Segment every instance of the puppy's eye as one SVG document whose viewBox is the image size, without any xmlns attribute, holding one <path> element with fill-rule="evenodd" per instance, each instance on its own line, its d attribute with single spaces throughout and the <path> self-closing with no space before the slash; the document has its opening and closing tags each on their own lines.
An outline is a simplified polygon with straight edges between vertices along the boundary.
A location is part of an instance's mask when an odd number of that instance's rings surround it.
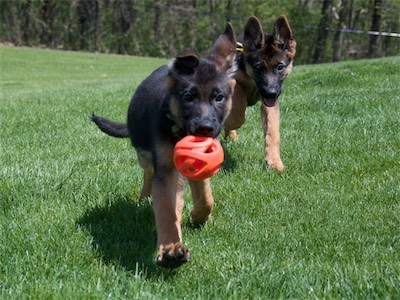
<svg viewBox="0 0 400 300">
<path fill-rule="evenodd" d="M 262 68 L 262 64 L 256 64 L 255 66 L 254 64 L 254 68 L 257 70 L 261 70 Z"/>
<path fill-rule="evenodd" d="M 215 99 L 216 102 L 222 102 L 225 98 L 226 97 L 222 94 L 218 94 Z"/>
<path fill-rule="evenodd" d="M 279 71 L 282 71 L 286 66 L 283 64 L 279 64 L 277 67 L 278 72 Z"/>
<path fill-rule="evenodd" d="M 183 100 L 186 102 L 192 102 L 194 99 L 193 95 L 189 93 L 187 93 L 183 95 Z"/>
</svg>

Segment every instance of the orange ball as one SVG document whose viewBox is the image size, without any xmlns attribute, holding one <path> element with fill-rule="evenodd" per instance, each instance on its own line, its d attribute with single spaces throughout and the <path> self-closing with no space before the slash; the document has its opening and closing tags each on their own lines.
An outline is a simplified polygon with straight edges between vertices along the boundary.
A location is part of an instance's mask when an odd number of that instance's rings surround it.
<svg viewBox="0 0 400 300">
<path fill-rule="evenodd" d="M 175 145 L 173 158 L 176 169 L 183 175 L 190 180 L 198 181 L 209 177 L 218 172 L 224 159 L 224 154 L 223 149 L 219 141 L 214 138 L 201 137 L 189 135 L 182 139 Z"/>
</svg>

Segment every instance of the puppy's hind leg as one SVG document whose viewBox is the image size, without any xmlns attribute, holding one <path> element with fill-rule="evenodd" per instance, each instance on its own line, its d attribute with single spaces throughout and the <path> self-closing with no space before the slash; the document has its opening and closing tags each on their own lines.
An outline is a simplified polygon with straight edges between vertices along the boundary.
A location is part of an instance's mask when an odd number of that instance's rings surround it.
<svg viewBox="0 0 400 300">
<path fill-rule="evenodd" d="M 239 136 L 236 130 L 244 124 L 245 120 L 245 113 L 247 105 L 246 95 L 244 93 L 239 84 L 235 84 L 234 93 L 233 95 L 231 108 L 228 116 L 224 123 L 225 131 L 225 138 L 228 138 L 234 141 L 239 141 Z"/>
<path fill-rule="evenodd" d="M 225 134 L 224 137 L 228 139 L 230 139 L 235 142 L 239 140 L 239 136 L 236 130 L 225 130 Z"/>
<path fill-rule="evenodd" d="M 140 198 L 141 201 L 145 201 L 145 199 L 151 196 L 151 191 L 152 181 L 154 174 L 152 168 L 144 169 L 143 184 L 141 193 Z"/>
<path fill-rule="evenodd" d="M 144 172 L 143 181 L 142 192 L 141 190 L 140 200 L 143 201 L 147 198 L 151 196 L 152 180 L 153 180 L 154 172 L 153 167 L 151 161 L 151 157 L 149 153 L 145 152 L 139 152 L 138 150 L 138 157 L 139 165 L 143 168 Z"/>
<path fill-rule="evenodd" d="M 178 222 L 181 223 L 182 219 L 182 215 L 184 206 L 184 189 L 186 181 L 186 179 L 183 175 L 179 174 L 178 175 L 177 187 L 176 194 L 176 214 L 178 218 Z"/>
</svg>

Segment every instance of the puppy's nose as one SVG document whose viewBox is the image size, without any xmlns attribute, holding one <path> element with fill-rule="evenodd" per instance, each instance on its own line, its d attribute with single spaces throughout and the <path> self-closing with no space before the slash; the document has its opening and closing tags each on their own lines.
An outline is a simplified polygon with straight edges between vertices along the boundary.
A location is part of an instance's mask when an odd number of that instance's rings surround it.
<svg viewBox="0 0 400 300">
<path fill-rule="evenodd" d="M 270 88 L 269 90 L 268 88 L 266 95 L 267 93 L 266 97 L 267 96 L 266 98 L 271 98 L 269 99 L 277 98 L 278 96 L 278 90 L 275 88 Z"/>
<path fill-rule="evenodd" d="M 197 128 L 195 132 L 196 135 L 206 137 L 213 137 L 215 132 L 215 128 L 213 127 L 211 123 L 203 123 L 205 124 L 200 124 Z"/>
<path fill-rule="evenodd" d="M 263 88 L 264 94 L 263 96 L 268 99 L 274 99 L 278 97 L 280 93 L 279 88 L 275 87 L 273 87 Z"/>
</svg>

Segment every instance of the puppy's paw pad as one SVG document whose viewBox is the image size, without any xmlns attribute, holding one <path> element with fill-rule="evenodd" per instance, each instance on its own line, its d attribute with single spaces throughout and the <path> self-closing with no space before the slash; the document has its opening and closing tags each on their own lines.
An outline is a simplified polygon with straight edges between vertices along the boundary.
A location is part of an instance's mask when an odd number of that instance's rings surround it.
<svg viewBox="0 0 400 300">
<path fill-rule="evenodd" d="M 178 267 L 187 262 L 191 259 L 191 255 L 187 248 L 181 243 L 175 243 L 164 247 L 161 249 L 157 258 L 157 263 L 158 265 L 166 268 L 173 269 Z"/>
</svg>

